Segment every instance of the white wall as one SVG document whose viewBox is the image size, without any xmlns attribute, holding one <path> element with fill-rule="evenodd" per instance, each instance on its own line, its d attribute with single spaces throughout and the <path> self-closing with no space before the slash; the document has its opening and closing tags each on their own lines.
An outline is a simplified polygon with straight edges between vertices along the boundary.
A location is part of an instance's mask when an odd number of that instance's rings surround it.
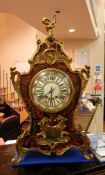
<svg viewBox="0 0 105 175">
<path fill-rule="evenodd" d="M 75 66 L 75 51 L 79 49 L 80 50 L 87 50 L 89 53 L 89 59 L 90 63 L 89 64 L 91 68 L 91 76 L 89 82 L 85 91 L 86 92 L 90 93 L 94 93 L 94 79 L 95 67 L 98 63 L 101 67 L 101 73 L 100 73 L 102 77 L 102 90 L 99 92 L 97 93 L 101 94 L 101 99 L 102 97 L 103 104 L 100 110 L 100 112 L 98 118 L 99 121 L 97 126 L 100 128 L 101 132 L 103 131 L 103 124 L 104 106 L 104 6 L 103 1 L 100 1 L 100 5 L 98 7 L 97 25 L 97 31 L 101 31 L 99 33 L 99 38 L 98 36 L 97 40 L 70 40 L 65 40 L 64 43 L 65 49 L 70 50 L 71 48 L 73 59 L 72 67 L 74 68 Z M 98 132 L 99 130 L 100 129 L 96 130 Z M 96 126 L 96 121 L 95 124 Z"/>
<path fill-rule="evenodd" d="M 94 92 L 93 86 L 94 84 L 94 76 L 95 68 L 96 64 L 99 64 L 101 66 L 102 70 L 102 90 L 101 92 L 103 95 L 104 91 L 104 1 L 99 1 L 97 8 L 97 30 L 99 37 L 97 37 L 97 40 L 72 40 L 74 41 L 65 40 L 64 44 L 66 49 L 71 49 L 73 54 L 73 67 L 75 67 L 75 51 L 78 49 L 87 50 L 89 53 L 89 63 L 91 67 L 91 76 L 90 81 L 86 90 L 90 92 L 92 91 Z"/>
<path fill-rule="evenodd" d="M 6 73 L 8 73 L 9 90 L 10 88 L 10 83 L 9 79 L 10 75 L 10 67 L 15 67 L 16 65 L 16 61 L 22 60 L 21 61 L 27 60 L 32 56 L 36 49 L 36 38 L 37 30 L 31 26 L 27 24 L 15 16 L 11 14 L 4 13 L 0 13 L 0 59 L 1 71 L 0 86 L 3 87 L 3 70 L 4 72 L 4 87 L 8 86 L 7 85 L 6 77 Z M 13 90 L 13 87 L 12 88 Z"/>
<path fill-rule="evenodd" d="M 91 75 L 90 80 L 87 87 L 86 91 L 89 92 L 93 91 L 94 93 L 94 88 L 93 90 L 94 84 L 94 78 L 95 68 L 96 64 L 97 64 L 101 65 L 102 71 L 102 77 L 103 75 L 102 82 L 102 89 L 101 93 L 104 93 L 104 86 L 103 88 L 104 82 L 104 42 L 102 34 L 99 39 L 92 41 L 67 41 L 67 40 L 63 43 L 65 43 L 65 48 L 67 49 L 71 49 L 73 54 L 73 62 L 72 66 L 74 69 L 75 65 L 75 54 L 76 50 L 87 50 L 89 53 L 89 60 L 90 64 L 89 64 L 91 68 Z"/>
<path fill-rule="evenodd" d="M 31 57 L 34 52 L 36 48 L 36 36 L 37 30 L 31 26 L 25 23 L 21 20 L 15 16 L 11 14 L 6 14 L 2 13 L 1 15 L 0 13 L 0 64 L 1 64 L 3 69 L 5 69 L 5 71 L 9 72 L 10 67 L 14 67 L 15 65 L 16 60 L 27 60 Z"/>
</svg>

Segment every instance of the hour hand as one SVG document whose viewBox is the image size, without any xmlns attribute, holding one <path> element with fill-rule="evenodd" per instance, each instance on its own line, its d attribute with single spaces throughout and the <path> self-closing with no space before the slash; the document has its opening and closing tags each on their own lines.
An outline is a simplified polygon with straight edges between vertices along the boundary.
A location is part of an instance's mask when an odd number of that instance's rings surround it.
<svg viewBox="0 0 105 175">
<path fill-rule="evenodd" d="M 51 86 L 50 92 L 52 95 L 52 91 L 53 92 L 55 88 L 51 88 L 53 87 Z"/>
<path fill-rule="evenodd" d="M 51 88 L 46 94 L 46 95 L 51 93 L 52 95 L 52 91 L 53 92 L 55 88 L 52 88 L 52 85 Z"/>
</svg>

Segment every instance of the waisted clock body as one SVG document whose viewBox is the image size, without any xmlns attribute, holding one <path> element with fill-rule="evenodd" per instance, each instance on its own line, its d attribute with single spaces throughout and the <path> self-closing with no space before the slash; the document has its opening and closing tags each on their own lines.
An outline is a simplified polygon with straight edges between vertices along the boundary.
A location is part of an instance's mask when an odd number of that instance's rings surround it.
<svg viewBox="0 0 105 175">
<path fill-rule="evenodd" d="M 21 74 L 13 68 L 11 68 L 11 76 L 12 82 L 18 94 L 22 98 L 25 107 L 28 113 L 29 118 L 29 122 L 23 125 L 20 136 L 17 140 L 16 146 L 18 154 L 17 158 L 13 160 L 13 163 L 17 163 L 21 161 L 24 155 L 28 151 L 38 151 L 47 155 L 61 155 L 69 149 L 74 148 L 81 150 L 86 158 L 92 158 L 87 153 L 89 146 L 89 141 L 86 135 L 78 129 L 75 125 L 75 111 L 79 103 L 79 100 L 85 88 L 89 78 L 89 67 L 87 66 L 80 71 L 76 70 L 72 70 L 71 65 L 72 59 L 64 53 L 63 46 L 62 42 L 55 39 L 52 30 L 55 25 L 55 21 L 51 22 L 49 19 L 43 18 L 43 25 L 45 23 L 48 34 L 48 36 L 43 43 L 40 39 L 37 42 L 37 50 L 34 56 L 29 60 L 30 68 L 29 72 Z"/>
</svg>

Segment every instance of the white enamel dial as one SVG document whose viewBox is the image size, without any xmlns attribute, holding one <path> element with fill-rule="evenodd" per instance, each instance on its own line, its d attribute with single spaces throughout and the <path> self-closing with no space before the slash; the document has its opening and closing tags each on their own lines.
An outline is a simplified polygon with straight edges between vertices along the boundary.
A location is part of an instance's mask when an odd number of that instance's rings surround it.
<svg viewBox="0 0 105 175">
<path fill-rule="evenodd" d="M 31 99 L 35 105 L 41 109 L 41 110 L 46 112 L 53 113 L 60 111 L 67 107 L 72 99 L 74 93 L 73 88 L 72 82 L 71 81 L 68 75 L 62 71 L 57 69 L 49 68 L 51 69 L 45 69 L 42 71 L 38 72 L 32 80 L 30 86 L 29 91 L 30 89 L 30 95 Z"/>
</svg>

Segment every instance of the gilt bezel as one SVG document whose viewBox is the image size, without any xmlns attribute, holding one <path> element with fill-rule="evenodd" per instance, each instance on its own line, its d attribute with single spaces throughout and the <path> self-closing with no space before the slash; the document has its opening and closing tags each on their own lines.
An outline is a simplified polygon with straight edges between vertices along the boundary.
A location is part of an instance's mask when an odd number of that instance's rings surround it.
<svg viewBox="0 0 105 175">
<path fill-rule="evenodd" d="M 74 90 L 72 82 L 70 78 L 66 73 L 61 70 L 53 68 L 46 68 L 48 69 L 44 69 L 39 72 L 35 75 L 31 81 L 29 88 L 29 91 L 30 97 L 34 105 L 40 109 L 42 111 L 49 113 L 54 113 L 64 110 L 70 103 L 73 98 L 74 94 Z M 54 75 L 56 71 L 57 74 L 61 73 L 59 74 L 63 74 L 63 76 L 64 76 L 68 79 L 69 85 L 71 91 L 70 94 L 67 95 L 69 95 L 68 98 L 59 105 L 57 106 L 47 107 L 39 103 L 40 102 L 36 99 L 38 98 L 33 98 L 33 92 L 32 94 L 33 84 L 35 87 L 35 85 L 40 77 L 43 75 L 47 75 L 48 74 L 49 76 L 50 72 L 52 74 L 51 72 L 54 72 Z"/>
</svg>

